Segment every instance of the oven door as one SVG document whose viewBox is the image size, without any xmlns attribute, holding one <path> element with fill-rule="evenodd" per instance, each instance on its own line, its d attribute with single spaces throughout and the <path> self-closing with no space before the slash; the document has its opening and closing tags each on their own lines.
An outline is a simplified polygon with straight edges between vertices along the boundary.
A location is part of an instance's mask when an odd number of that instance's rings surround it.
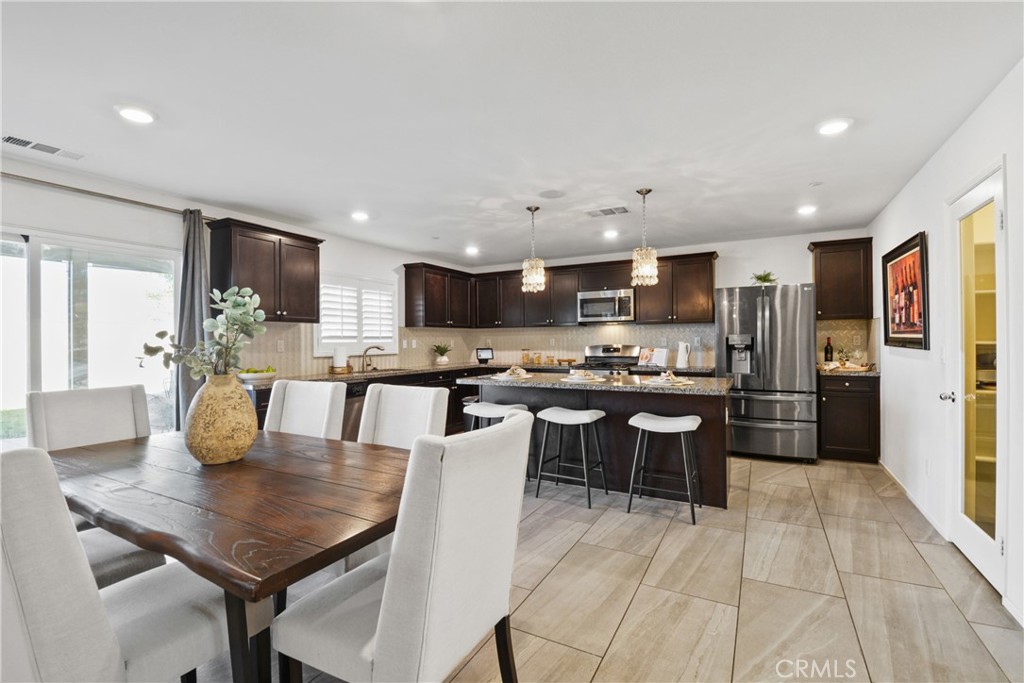
<svg viewBox="0 0 1024 683">
<path fill-rule="evenodd" d="M 602 290 L 602 291 L 578 292 L 578 322 L 617 322 L 634 320 L 633 301 L 633 290 Z"/>
</svg>

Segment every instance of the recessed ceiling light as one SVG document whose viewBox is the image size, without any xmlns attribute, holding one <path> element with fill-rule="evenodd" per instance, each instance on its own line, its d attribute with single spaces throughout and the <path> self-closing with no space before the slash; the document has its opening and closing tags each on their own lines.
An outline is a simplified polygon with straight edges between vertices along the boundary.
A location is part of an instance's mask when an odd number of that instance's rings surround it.
<svg viewBox="0 0 1024 683">
<path fill-rule="evenodd" d="M 853 122 L 852 118 L 838 118 L 824 121 L 817 126 L 817 131 L 820 135 L 831 136 L 839 134 L 847 130 Z"/>
<path fill-rule="evenodd" d="M 618 237 L 619 233 L 617 230 L 612 229 L 608 229 L 603 232 L 603 236 L 607 239 L 614 239 Z"/>
<path fill-rule="evenodd" d="M 817 211 L 817 207 L 812 205 L 805 205 L 797 208 L 797 213 L 803 216 L 809 216 L 813 214 Z"/>
<path fill-rule="evenodd" d="M 351 218 L 357 221 L 364 221 L 368 220 L 369 216 L 366 212 L 356 211 L 351 214 Z"/>
<path fill-rule="evenodd" d="M 154 113 L 135 107 L 117 107 L 116 109 L 121 117 L 134 123 L 143 124 L 149 124 L 155 121 L 156 117 Z"/>
<path fill-rule="evenodd" d="M 469 255 L 475 255 L 479 254 L 479 248 L 475 246 L 469 246 L 465 248 L 465 253 Z"/>
</svg>

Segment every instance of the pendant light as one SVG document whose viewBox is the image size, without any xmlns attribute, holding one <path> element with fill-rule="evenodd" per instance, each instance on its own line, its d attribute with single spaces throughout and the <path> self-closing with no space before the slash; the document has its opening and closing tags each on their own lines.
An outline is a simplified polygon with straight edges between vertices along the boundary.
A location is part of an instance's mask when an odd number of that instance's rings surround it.
<svg viewBox="0 0 1024 683">
<path fill-rule="evenodd" d="M 642 196 L 643 203 L 642 216 L 642 246 L 633 250 L 631 280 L 631 286 L 652 286 L 658 284 L 658 270 L 657 253 L 655 249 L 647 246 L 646 213 L 646 196 L 653 191 L 649 188 L 642 188 L 635 191 Z"/>
<path fill-rule="evenodd" d="M 536 258 L 535 251 L 535 213 L 541 208 L 537 206 L 530 206 L 526 208 L 531 214 L 531 257 L 523 260 L 522 272 L 523 280 L 522 291 L 530 293 L 542 291 L 545 289 L 545 264 L 543 259 Z"/>
</svg>

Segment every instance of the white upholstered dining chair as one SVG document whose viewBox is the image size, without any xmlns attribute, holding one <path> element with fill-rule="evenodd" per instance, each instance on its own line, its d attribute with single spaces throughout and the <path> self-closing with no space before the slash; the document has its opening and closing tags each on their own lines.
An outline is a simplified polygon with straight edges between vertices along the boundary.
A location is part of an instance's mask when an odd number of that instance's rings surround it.
<svg viewBox="0 0 1024 683">
<path fill-rule="evenodd" d="M 410 449 L 416 438 L 423 435 L 444 436 L 446 426 L 449 389 L 441 388 L 372 384 L 367 389 L 357 441 L 406 449 Z M 389 550 L 393 538 L 389 535 L 365 547 L 345 558 L 343 567 L 346 572 Z M 342 567 L 337 567 L 339 574 Z"/>
<path fill-rule="evenodd" d="M 146 395 L 143 385 L 47 392 L 28 392 L 27 397 L 28 446 L 50 451 L 151 435 Z M 93 528 L 82 516 L 71 513 L 98 586 L 102 588 L 166 563 L 163 555 L 142 549 L 103 530 Z"/>
<path fill-rule="evenodd" d="M 443 388 L 390 385 L 380 383 L 368 385 L 357 438 L 357 442 L 383 445 L 398 448 L 409 449 L 417 437 L 424 435 L 444 436 L 445 431 L 449 391 Z"/>
<path fill-rule="evenodd" d="M 294 683 L 301 682 L 301 661 L 346 681 L 441 681 L 494 628 L 502 680 L 515 680 L 508 605 L 533 415 L 515 410 L 503 422 L 487 428 L 445 438 L 427 435 L 414 440 L 390 553 L 379 556 L 295 602 L 275 619 L 272 629 L 273 646 L 289 660 L 286 669 Z"/>
<path fill-rule="evenodd" d="M 53 464 L 45 450 L 29 448 L 0 454 L 0 539 L 2 545 L 3 655 L 1 679 L 5 681 L 169 681 L 187 673 L 229 648 L 223 591 L 178 563 L 167 564 L 98 591 L 61 493 Z M 269 599 L 259 603 L 246 603 L 250 637 L 268 627 L 274 614 Z"/>
<path fill-rule="evenodd" d="M 347 385 L 342 382 L 324 382 L 280 380 L 273 384 L 263 430 L 341 440 Z"/>
</svg>

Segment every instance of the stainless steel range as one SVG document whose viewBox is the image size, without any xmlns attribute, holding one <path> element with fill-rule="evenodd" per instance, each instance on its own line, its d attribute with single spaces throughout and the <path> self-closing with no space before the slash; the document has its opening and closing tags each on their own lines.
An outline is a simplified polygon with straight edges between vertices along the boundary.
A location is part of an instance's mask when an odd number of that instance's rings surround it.
<svg viewBox="0 0 1024 683">
<path fill-rule="evenodd" d="M 628 374 L 630 369 L 638 365 L 641 347 L 636 345 L 587 345 L 584 352 L 584 363 L 573 365 L 574 369 L 586 369 L 598 375 L 613 375 Z"/>
</svg>

